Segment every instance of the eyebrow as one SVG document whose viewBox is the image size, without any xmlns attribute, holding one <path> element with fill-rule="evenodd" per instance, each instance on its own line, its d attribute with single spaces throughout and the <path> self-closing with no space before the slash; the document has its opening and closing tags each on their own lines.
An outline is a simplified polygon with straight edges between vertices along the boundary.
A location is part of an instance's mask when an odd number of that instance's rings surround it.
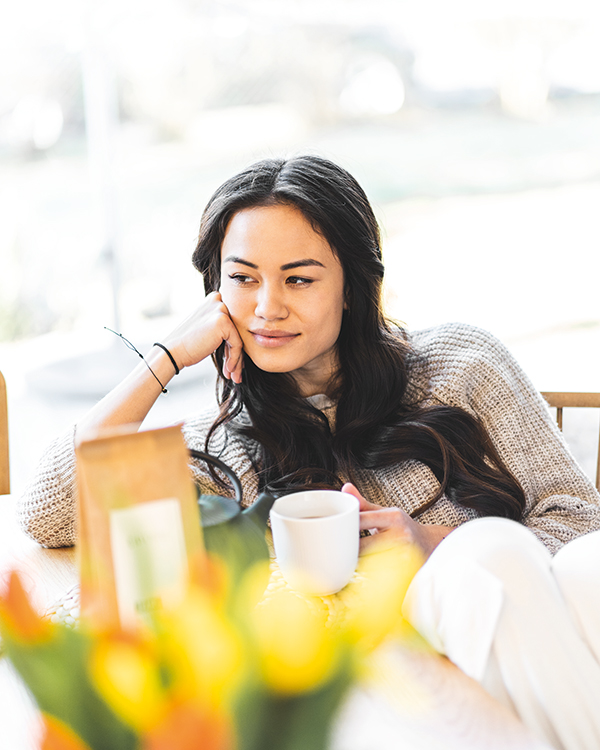
<svg viewBox="0 0 600 750">
<path fill-rule="evenodd" d="M 307 266 L 316 266 L 326 268 L 323 264 L 315 259 L 308 258 L 284 264 L 280 268 L 280 270 L 284 271 Z M 236 263 L 250 267 L 254 269 L 258 269 L 258 265 L 237 256 L 230 255 L 223 260 L 223 263 L 231 262 Z"/>
</svg>

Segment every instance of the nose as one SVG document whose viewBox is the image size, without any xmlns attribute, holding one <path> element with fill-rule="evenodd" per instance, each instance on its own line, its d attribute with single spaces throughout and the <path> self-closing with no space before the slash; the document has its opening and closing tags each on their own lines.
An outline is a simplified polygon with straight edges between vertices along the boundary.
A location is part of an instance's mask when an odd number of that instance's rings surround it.
<svg viewBox="0 0 600 750">
<path fill-rule="evenodd" d="M 258 291 L 256 300 L 255 313 L 256 317 L 266 320 L 277 320 L 285 319 L 289 314 L 284 297 L 284 291 L 275 285 L 267 284 L 263 284 Z"/>
</svg>

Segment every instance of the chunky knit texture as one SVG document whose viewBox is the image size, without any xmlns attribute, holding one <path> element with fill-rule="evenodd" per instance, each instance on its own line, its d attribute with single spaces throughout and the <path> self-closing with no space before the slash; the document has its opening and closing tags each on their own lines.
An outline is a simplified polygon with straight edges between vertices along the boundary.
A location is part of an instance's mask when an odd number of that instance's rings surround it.
<svg viewBox="0 0 600 750">
<path fill-rule="evenodd" d="M 600 528 L 600 497 L 571 454 L 544 401 L 507 349 L 488 332 L 462 324 L 449 324 L 413 333 L 411 337 L 412 351 L 409 357 L 409 385 L 406 398 L 414 404 L 443 404 L 459 407 L 479 417 L 483 422 L 504 463 L 524 488 L 527 503 L 523 521 L 553 553 L 575 537 Z M 76 543 L 76 498 L 73 430 L 53 442 L 43 458 L 36 475 L 19 504 L 19 518 L 25 531 L 42 545 L 50 547 L 67 546 Z M 383 506 L 396 506 L 414 514 L 436 494 L 439 484 L 429 469 L 415 460 L 380 470 L 358 470 L 357 485 L 367 499 Z M 219 455 L 241 477 L 246 505 L 253 502 L 257 494 L 257 478 L 247 451 L 238 439 L 220 434 L 211 444 L 211 453 Z M 476 512 L 462 507 L 445 496 L 417 517 L 423 523 L 456 526 L 477 516 Z M 184 423 L 183 431 L 188 447 L 203 450 L 205 436 L 216 415 L 216 407 Z M 216 492 L 205 466 L 195 465 L 192 469 L 197 482 L 205 492 Z M 333 425 L 335 417 L 335 405 L 324 402 L 322 409 Z"/>
</svg>

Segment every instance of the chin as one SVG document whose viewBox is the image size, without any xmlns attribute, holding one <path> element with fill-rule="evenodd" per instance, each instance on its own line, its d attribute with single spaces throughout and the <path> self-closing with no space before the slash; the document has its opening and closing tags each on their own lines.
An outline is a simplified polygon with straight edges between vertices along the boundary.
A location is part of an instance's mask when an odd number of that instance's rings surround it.
<svg viewBox="0 0 600 750">
<path fill-rule="evenodd" d="M 296 363 L 284 358 L 272 356 L 265 356 L 262 352 L 257 355 L 259 356 L 252 356 L 250 353 L 246 352 L 246 356 L 250 359 L 257 368 L 265 372 L 276 373 L 291 373 L 299 367 Z"/>
<path fill-rule="evenodd" d="M 253 360 L 254 363 L 257 368 L 265 372 L 276 373 L 289 373 L 293 372 L 296 368 L 292 366 L 286 366 L 285 364 L 281 363 L 264 362 Z"/>
</svg>

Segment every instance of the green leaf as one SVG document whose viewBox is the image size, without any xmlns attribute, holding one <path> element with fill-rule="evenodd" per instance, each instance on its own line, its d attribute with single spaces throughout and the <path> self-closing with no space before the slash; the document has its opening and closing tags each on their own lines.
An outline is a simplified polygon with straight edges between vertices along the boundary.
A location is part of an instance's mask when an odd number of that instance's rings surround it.
<svg viewBox="0 0 600 750">
<path fill-rule="evenodd" d="M 241 696 L 235 711 L 239 750 L 265 750 L 265 748 L 277 748 L 277 750 L 325 750 L 328 746 L 332 723 L 346 693 L 352 684 L 353 672 L 350 661 L 347 661 L 330 681 L 317 690 L 287 696 L 264 691 L 258 692 L 255 685 L 245 696 Z"/>
<path fill-rule="evenodd" d="M 56 717 L 65 723 L 89 745 L 92 750 L 136 750 L 139 746 L 138 737 L 107 706 L 95 689 L 90 679 L 87 666 L 90 652 L 90 640 L 79 631 L 58 625 L 51 640 L 34 644 L 24 644 L 5 638 L 6 653 L 28 688 L 40 709 Z"/>
</svg>

